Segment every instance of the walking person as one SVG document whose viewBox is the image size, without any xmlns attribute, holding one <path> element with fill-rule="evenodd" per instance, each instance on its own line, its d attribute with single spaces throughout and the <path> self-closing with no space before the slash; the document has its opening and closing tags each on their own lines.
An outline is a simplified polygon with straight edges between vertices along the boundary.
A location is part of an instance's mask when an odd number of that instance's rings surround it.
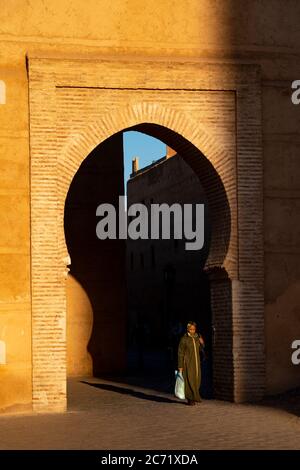
<svg viewBox="0 0 300 470">
<path fill-rule="evenodd" d="M 185 389 L 185 396 L 188 401 L 188 405 L 194 405 L 198 402 L 201 402 L 200 392 L 199 392 L 201 381 L 200 351 L 204 348 L 204 341 L 201 335 L 197 333 L 197 324 L 193 321 L 189 321 L 187 325 L 187 332 L 181 337 L 178 348 L 178 371 L 183 373 Z"/>
</svg>

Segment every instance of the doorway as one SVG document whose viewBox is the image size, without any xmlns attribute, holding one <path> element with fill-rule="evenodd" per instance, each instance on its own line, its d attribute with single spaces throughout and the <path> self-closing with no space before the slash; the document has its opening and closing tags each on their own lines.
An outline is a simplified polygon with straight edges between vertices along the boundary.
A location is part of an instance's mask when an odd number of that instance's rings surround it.
<svg viewBox="0 0 300 470">
<path fill-rule="evenodd" d="M 162 158 L 132 174 L 127 184 L 127 196 L 128 206 L 141 201 L 151 211 L 152 204 L 178 204 L 183 208 L 187 205 L 203 204 L 205 209 L 204 230 L 204 245 L 201 250 L 192 251 L 185 250 L 186 239 L 176 239 L 172 229 L 170 239 L 147 240 L 113 239 L 99 240 L 96 235 L 97 216 L 96 211 L 99 204 L 111 204 L 118 211 L 119 197 L 125 195 L 124 175 L 123 136 L 125 130 L 110 137 L 96 147 L 82 163 L 71 183 L 65 203 L 64 222 L 66 242 L 71 261 L 67 284 L 67 376 L 90 376 L 111 378 L 167 392 L 173 392 L 174 382 L 174 371 L 177 367 L 177 351 L 179 340 L 189 320 L 196 320 L 206 344 L 205 351 L 202 355 L 202 395 L 206 398 L 213 397 L 213 348 L 209 277 L 205 269 L 210 249 L 212 229 L 207 198 L 199 177 L 185 160 L 184 156 L 195 150 L 186 143 L 186 153 L 180 155 L 174 150 L 172 158 Z"/>
</svg>

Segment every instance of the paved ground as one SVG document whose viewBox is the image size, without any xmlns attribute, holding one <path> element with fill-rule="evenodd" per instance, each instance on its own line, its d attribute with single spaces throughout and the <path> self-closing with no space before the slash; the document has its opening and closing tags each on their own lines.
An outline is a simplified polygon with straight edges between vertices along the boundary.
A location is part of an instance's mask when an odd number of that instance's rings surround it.
<svg viewBox="0 0 300 470">
<path fill-rule="evenodd" d="M 86 384 L 77 379 L 69 383 L 69 411 L 64 414 L 22 415 L 0 416 L 0 449 L 155 449 L 200 449 L 300 449 L 300 404 L 299 395 L 273 399 L 269 399 L 260 405 L 239 405 L 213 400 L 207 400 L 195 407 L 189 407 L 173 398 L 171 394 L 163 393 L 133 385 L 95 379 L 85 379 Z"/>
</svg>

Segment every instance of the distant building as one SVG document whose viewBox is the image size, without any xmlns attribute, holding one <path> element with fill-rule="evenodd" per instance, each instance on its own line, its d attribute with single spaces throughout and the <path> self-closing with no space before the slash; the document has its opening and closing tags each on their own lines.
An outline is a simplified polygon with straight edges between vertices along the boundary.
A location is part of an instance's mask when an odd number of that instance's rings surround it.
<svg viewBox="0 0 300 470">
<path fill-rule="evenodd" d="M 176 324 L 184 324 L 190 319 L 196 319 L 203 323 L 202 327 L 207 328 L 210 322 L 208 318 L 209 312 L 209 290 L 204 280 L 203 269 L 209 246 L 209 219 L 207 214 L 205 221 L 205 231 L 207 235 L 203 249 L 198 251 L 189 251 L 185 249 L 185 239 L 175 239 L 171 229 L 171 240 L 160 239 L 156 240 L 150 239 L 127 240 L 127 279 L 129 320 L 130 330 L 134 329 L 136 323 L 142 320 L 162 348 L 167 344 L 166 337 L 170 335 Z M 138 169 L 136 163 L 132 166 L 135 170 L 128 181 L 127 186 L 128 206 L 139 202 L 146 205 L 149 213 L 151 204 L 173 203 L 186 204 L 206 203 L 203 189 L 197 176 L 185 162 L 180 155 L 169 152 L 167 156 L 142 169 Z M 151 348 L 151 344 L 146 345 Z"/>
</svg>

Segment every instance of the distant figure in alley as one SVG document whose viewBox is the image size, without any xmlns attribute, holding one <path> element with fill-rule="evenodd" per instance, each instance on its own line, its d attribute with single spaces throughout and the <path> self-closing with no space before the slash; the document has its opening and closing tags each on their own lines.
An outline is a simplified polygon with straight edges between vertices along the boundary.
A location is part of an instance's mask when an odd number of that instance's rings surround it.
<svg viewBox="0 0 300 470">
<path fill-rule="evenodd" d="M 188 405 L 192 406 L 202 401 L 199 392 L 201 381 L 200 351 L 204 348 L 204 341 L 201 335 L 197 333 L 197 324 L 193 321 L 189 321 L 187 325 L 187 331 L 181 338 L 178 349 L 178 370 L 183 374 L 185 389 L 185 396 L 188 401 Z"/>
</svg>

